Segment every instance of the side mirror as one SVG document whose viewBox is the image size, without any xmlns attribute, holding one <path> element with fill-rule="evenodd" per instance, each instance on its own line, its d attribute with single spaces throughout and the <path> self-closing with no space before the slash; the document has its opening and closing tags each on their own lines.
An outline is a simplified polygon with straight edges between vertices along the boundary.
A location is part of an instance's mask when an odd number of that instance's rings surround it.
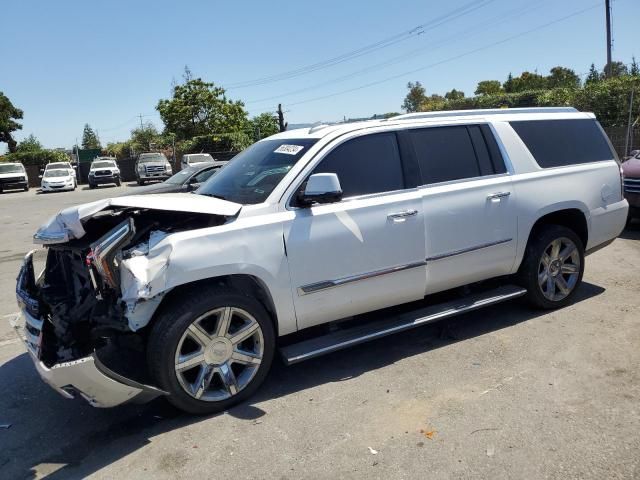
<svg viewBox="0 0 640 480">
<path fill-rule="evenodd" d="M 196 190 L 196 189 L 200 187 L 201 183 L 196 181 L 190 181 L 187 185 L 187 190 L 190 191 Z"/>
<path fill-rule="evenodd" d="M 301 193 L 298 198 L 301 205 L 305 206 L 309 206 L 315 203 L 324 204 L 337 202 L 342 199 L 342 191 L 338 177 L 335 173 L 319 173 L 311 175 L 308 179 L 304 192 Z"/>
</svg>

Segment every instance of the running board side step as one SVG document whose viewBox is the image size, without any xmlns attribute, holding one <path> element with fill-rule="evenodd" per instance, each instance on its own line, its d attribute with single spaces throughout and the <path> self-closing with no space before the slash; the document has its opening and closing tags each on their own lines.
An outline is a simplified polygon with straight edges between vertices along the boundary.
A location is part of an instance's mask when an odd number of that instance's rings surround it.
<svg viewBox="0 0 640 480">
<path fill-rule="evenodd" d="M 370 323 L 332 332 L 326 335 L 313 338 L 280 348 L 280 352 L 286 365 L 290 365 L 362 343 L 414 328 L 436 321 L 523 296 L 527 289 L 512 285 L 506 285 L 494 289 L 470 295 L 463 298 L 425 307 L 406 313 L 402 313 L 388 319 L 375 321 Z"/>
</svg>

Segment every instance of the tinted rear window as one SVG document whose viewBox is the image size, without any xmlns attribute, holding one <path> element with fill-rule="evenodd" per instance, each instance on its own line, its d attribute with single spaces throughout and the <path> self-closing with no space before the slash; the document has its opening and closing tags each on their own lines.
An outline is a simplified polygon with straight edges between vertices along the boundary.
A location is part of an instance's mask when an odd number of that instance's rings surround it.
<svg viewBox="0 0 640 480">
<path fill-rule="evenodd" d="M 586 119 L 562 120 L 515 121 L 509 123 L 518 134 L 541 167 L 546 168 L 608 160 L 615 158 L 605 137 L 595 120 Z"/>
<path fill-rule="evenodd" d="M 410 130 L 412 141 L 420 168 L 423 180 L 427 184 L 477 177 L 481 175 L 479 166 L 470 136 L 465 126 L 457 126 L 453 127 L 436 127 Z"/>
</svg>

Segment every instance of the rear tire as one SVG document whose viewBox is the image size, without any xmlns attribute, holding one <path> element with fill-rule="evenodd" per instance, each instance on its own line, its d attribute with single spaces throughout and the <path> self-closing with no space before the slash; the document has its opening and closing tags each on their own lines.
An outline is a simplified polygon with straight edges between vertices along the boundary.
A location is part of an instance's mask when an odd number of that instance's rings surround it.
<svg viewBox="0 0 640 480">
<path fill-rule="evenodd" d="M 147 359 L 149 370 L 159 387 L 169 393 L 168 401 L 178 408 L 192 414 L 209 414 L 225 410 L 251 396 L 265 379 L 271 366 L 275 348 L 275 333 L 271 319 L 260 302 L 235 290 L 221 287 L 205 287 L 175 298 L 162 310 L 156 319 L 150 334 L 147 349 Z"/>
<path fill-rule="evenodd" d="M 581 240 L 574 231 L 559 225 L 546 225 L 541 229 L 532 233 L 525 251 L 525 255 L 518 275 L 520 284 L 527 289 L 526 299 L 533 307 L 545 309 L 553 309 L 563 307 L 571 302 L 582 280 L 584 269 L 584 247 Z"/>
<path fill-rule="evenodd" d="M 89 188 L 91 189 L 95 189 L 96 187 L 96 185 L 92 183 L 89 183 Z"/>
</svg>

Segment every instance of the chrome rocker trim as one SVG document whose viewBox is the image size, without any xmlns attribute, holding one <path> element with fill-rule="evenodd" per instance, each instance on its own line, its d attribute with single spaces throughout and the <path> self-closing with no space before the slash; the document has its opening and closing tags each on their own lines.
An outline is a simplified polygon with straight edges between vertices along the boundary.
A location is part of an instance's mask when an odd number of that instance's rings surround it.
<svg viewBox="0 0 640 480">
<path fill-rule="evenodd" d="M 342 278 L 333 280 L 328 280 L 305 285 L 298 287 L 298 295 L 301 296 L 322 291 L 340 286 L 359 281 L 369 279 L 418 267 L 425 266 L 427 262 L 425 261 L 420 261 L 388 268 Z"/>
<path fill-rule="evenodd" d="M 446 258 L 463 254 L 482 249 L 506 243 L 513 241 L 512 237 L 507 239 L 501 240 L 482 244 L 475 246 L 453 251 L 433 256 L 426 258 L 427 262 L 432 261 L 440 260 Z"/>
</svg>

